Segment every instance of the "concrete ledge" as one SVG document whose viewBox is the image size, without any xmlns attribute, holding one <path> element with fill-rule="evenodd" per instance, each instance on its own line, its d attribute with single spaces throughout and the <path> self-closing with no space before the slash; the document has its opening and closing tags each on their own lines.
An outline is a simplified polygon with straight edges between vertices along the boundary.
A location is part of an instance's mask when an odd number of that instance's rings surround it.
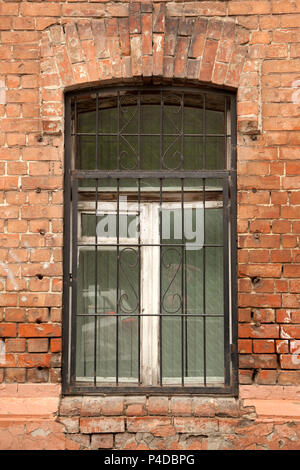
<svg viewBox="0 0 300 470">
<path fill-rule="evenodd" d="M 69 439 L 65 434 L 64 426 L 53 419 L 38 419 L 32 415 L 30 419 L 26 419 L 18 417 L 0 420 L 0 450 L 76 450 L 80 448 L 80 445 Z"/>
<path fill-rule="evenodd" d="M 33 417 L 50 417 L 57 413 L 58 409 L 59 401 L 59 397 L 43 397 L 39 398 L 32 396 L 34 397 L 23 398 L 25 397 L 7 397 L 7 399 L 1 396 L 0 407 L 0 418 L 4 415 L 8 416 L 11 415 L 16 416 L 20 416 L 30 415 Z"/>
<path fill-rule="evenodd" d="M 300 420 L 300 401 L 285 400 L 257 399 L 244 399 L 244 407 L 250 406 L 254 406 L 258 418 L 268 417 L 273 419 L 276 418 L 291 418 L 298 421 Z"/>
<path fill-rule="evenodd" d="M 254 407 L 258 418 L 267 421 L 276 421 L 285 419 L 296 421 L 300 421 L 300 386 L 291 386 L 253 385 L 251 386 L 240 386 L 239 392 L 239 396 L 243 403 L 243 407 Z"/>
<path fill-rule="evenodd" d="M 31 416 L 32 418 L 45 419 L 53 418 L 58 411 L 61 388 L 59 384 L 2 384 L 0 387 L 0 420 L 15 419 L 27 419 Z"/>
<path fill-rule="evenodd" d="M 64 450 L 68 449 L 72 450 L 79 449 L 80 445 L 69 439 L 66 435 L 65 428 L 63 424 L 57 422 L 56 417 L 58 409 L 61 392 L 61 388 L 60 384 L 0 384 L 0 450 Z"/>
<path fill-rule="evenodd" d="M 19 384 L 0 384 L 0 397 L 13 397 L 11 396 L 20 397 L 59 397 L 61 393 L 61 384 L 33 384 L 29 383 L 25 384 Z"/>
<path fill-rule="evenodd" d="M 289 386 L 257 385 L 251 385 L 247 386 L 239 386 L 239 399 L 252 399 L 265 400 L 269 399 L 274 400 L 300 400 L 300 386 Z"/>
</svg>

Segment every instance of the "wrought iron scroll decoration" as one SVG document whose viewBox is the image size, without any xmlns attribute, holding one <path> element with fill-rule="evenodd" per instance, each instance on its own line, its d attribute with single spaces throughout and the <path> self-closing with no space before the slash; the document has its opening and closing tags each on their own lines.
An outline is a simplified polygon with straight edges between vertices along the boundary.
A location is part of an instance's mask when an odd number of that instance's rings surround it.
<svg viewBox="0 0 300 470">
<path fill-rule="evenodd" d="M 126 307 L 125 302 L 130 306 L 130 302 L 128 293 L 123 293 L 119 296 L 118 303 L 120 309 L 123 313 L 132 314 L 138 310 L 139 304 L 139 297 L 130 279 L 130 276 L 125 271 L 123 263 L 123 256 L 125 252 L 134 253 L 135 257 L 135 261 L 130 263 L 128 260 L 126 266 L 129 268 L 136 268 L 138 265 L 139 258 L 137 250 L 131 247 L 127 247 L 119 251 L 119 265 L 123 274 L 125 275 L 127 281 L 130 286 L 135 298 L 136 304 L 131 308 Z"/>
<path fill-rule="evenodd" d="M 182 139 L 183 135 L 183 109 L 184 103 L 183 96 L 168 94 L 164 96 L 163 95 L 162 104 L 164 112 L 164 117 L 169 124 L 171 124 L 175 130 L 174 140 L 167 147 L 164 151 L 162 157 L 162 163 L 163 169 L 170 170 L 177 170 L 183 167 L 184 161 L 184 156 L 182 147 L 180 151 L 177 150 L 173 153 L 169 154 L 169 150 L 175 145 L 176 145 L 179 139 Z M 179 105 L 176 111 L 176 106 L 172 107 L 172 113 L 180 116 L 180 122 L 181 126 L 179 128 L 170 115 L 170 110 L 165 106 L 168 101 L 172 102 L 172 98 L 179 101 Z M 171 159 L 172 163 L 175 159 L 175 162 L 179 160 L 178 165 L 169 167 L 166 162 Z"/>
<path fill-rule="evenodd" d="M 167 248 L 163 250 L 162 257 L 162 266 L 168 270 L 175 267 L 175 272 L 165 291 L 162 295 L 162 310 L 169 314 L 174 314 L 181 310 L 183 305 L 183 300 L 182 296 L 178 293 L 171 294 L 173 304 L 175 303 L 175 299 L 178 299 L 179 303 L 178 307 L 175 307 L 175 310 L 170 310 L 167 305 L 167 296 L 175 280 L 179 270 L 183 268 L 183 258 L 181 253 L 175 248 L 171 247 L 172 248 Z M 166 264 L 165 257 L 166 259 L 166 254 L 171 253 L 169 252 L 173 251 L 181 257 L 177 266 L 170 263 Z"/>
<path fill-rule="evenodd" d="M 133 146 L 124 134 L 125 129 L 132 123 L 138 114 L 137 99 L 135 95 L 130 96 L 126 95 L 126 104 L 122 104 L 122 97 L 119 97 L 120 113 L 124 118 L 126 117 L 127 119 L 120 129 L 119 135 L 121 140 L 120 141 L 124 142 L 128 146 L 130 150 L 122 150 L 120 153 L 120 168 L 124 170 L 133 170 L 138 168 L 139 156 Z M 132 156 L 135 160 L 134 164 L 129 166 L 124 164 L 126 161 L 126 157 L 129 161 Z"/>
</svg>

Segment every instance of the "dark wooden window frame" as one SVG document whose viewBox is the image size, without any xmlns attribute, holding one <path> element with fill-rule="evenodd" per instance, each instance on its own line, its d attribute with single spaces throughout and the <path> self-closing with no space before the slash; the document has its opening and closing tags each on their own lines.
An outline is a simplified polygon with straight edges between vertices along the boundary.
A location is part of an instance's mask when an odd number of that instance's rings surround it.
<svg viewBox="0 0 300 470">
<path fill-rule="evenodd" d="M 236 243 L 236 99 L 235 92 L 205 88 L 167 87 L 158 85 L 153 87 L 145 86 L 102 88 L 71 91 L 65 94 L 65 165 L 64 188 L 64 280 L 63 303 L 63 348 L 62 381 L 64 394 L 155 394 L 197 394 L 202 395 L 215 394 L 232 396 L 238 394 L 237 322 L 236 285 L 237 279 L 236 268 L 237 264 Z M 224 356 L 225 381 L 221 387 L 211 386 L 205 382 L 200 386 L 191 386 L 183 381 L 180 386 L 163 386 L 161 381 L 157 386 L 133 385 L 124 385 L 117 380 L 113 386 L 98 386 L 95 374 L 93 383 L 84 384 L 75 381 L 76 331 L 76 290 L 77 240 L 78 222 L 77 218 L 78 182 L 84 178 L 94 179 L 107 178 L 119 181 L 123 178 L 132 178 L 139 181 L 140 178 L 156 178 L 161 181 L 166 178 L 176 178 L 180 180 L 197 178 L 205 186 L 205 180 L 212 178 L 217 178 L 223 181 L 223 222 L 225 236 L 224 245 L 224 256 L 226 267 L 224 274 Z M 152 93 L 172 93 L 179 97 L 200 94 L 203 98 L 203 129 L 200 133 L 205 141 L 205 101 L 207 96 L 223 97 L 230 107 L 230 136 L 225 132 L 224 139 L 230 139 L 230 151 L 223 169 L 212 170 L 203 168 L 196 171 L 187 171 L 180 169 L 165 168 L 155 171 L 147 171 L 137 168 L 129 170 L 119 167 L 115 170 L 81 170 L 75 167 L 76 145 L 74 151 L 74 140 L 77 136 L 76 127 L 77 104 L 79 98 L 93 93 L 97 109 L 100 94 L 108 91 L 120 99 L 120 94 L 128 89 L 132 93 Z M 98 141 L 98 129 L 95 140 Z M 160 185 L 160 201 L 162 190 Z"/>
</svg>

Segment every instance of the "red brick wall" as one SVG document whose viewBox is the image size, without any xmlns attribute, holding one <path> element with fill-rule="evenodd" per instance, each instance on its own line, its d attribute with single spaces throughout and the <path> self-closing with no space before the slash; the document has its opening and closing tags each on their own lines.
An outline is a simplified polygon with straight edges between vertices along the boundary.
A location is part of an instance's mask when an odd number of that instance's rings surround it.
<svg viewBox="0 0 300 470">
<path fill-rule="evenodd" d="M 238 253 L 239 363 L 241 388 L 247 386 L 295 387 L 300 385 L 300 158 L 299 153 L 300 131 L 299 123 L 300 105 L 300 3 L 290 0 L 140 2 L 72 1 L 2 1 L 0 5 L 0 198 L 0 380 L 3 384 L 56 384 L 61 380 L 61 341 L 63 214 L 64 120 L 63 91 L 88 84 L 117 83 L 121 81 L 162 80 L 200 83 L 236 89 L 238 100 Z M 170 406 L 165 426 L 183 438 L 174 422 L 173 398 L 169 397 Z M 151 415 L 148 401 L 132 407 L 130 413 Z M 189 414 L 196 423 L 199 416 L 192 407 Z M 77 431 L 79 436 L 91 436 L 94 432 Z M 235 422 L 243 418 L 240 410 Z M 113 434 L 113 446 L 119 430 Z M 150 428 L 142 431 L 155 435 Z M 128 417 L 128 407 L 121 411 Z M 139 431 L 133 426 L 131 436 Z"/>
</svg>

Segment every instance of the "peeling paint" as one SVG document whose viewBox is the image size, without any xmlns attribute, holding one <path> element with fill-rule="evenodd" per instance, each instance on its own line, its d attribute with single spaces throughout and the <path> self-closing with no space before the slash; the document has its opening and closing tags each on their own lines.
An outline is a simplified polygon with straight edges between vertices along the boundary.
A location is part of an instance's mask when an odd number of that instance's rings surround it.
<svg viewBox="0 0 300 470">
<path fill-rule="evenodd" d="M 26 247 L 28 251 L 34 253 L 35 251 L 35 249 L 29 246 L 28 242 L 26 240 L 24 243 L 25 249 Z"/>
<path fill-rule="evenodd" d="M 290 338 L 292 337 L 283 330 L 285 329 L 281 329 L 281 337 L 287 339 L 292 339 L 294 338 Z"/>
<path fill-rule="evenodd" d="M 77 39 L 73 38 L 70 40 L 70 46 L 74 48 L 78 47 L 78 43 Z"/>
<path fill-rule="evenodd" d="M 5 342 L 4 340 L 0 340 L 0 362 L 2 365 L 5 364 L 5 355 L 6 353 Z"/>
<path fill-rule="evenodd" d="M 21 261 L 18 256 L 14 253 L 10 251 L 9 254 L 13 259 L 19 263 L 21 262 Z"/>
<path fill-rule="evenodd" d="M 286 313 L 286 315 L 283 320 L 285 322 L 291 322 L 291 312 L 289 309 Z"/>
<path fill-rule="evenodd" d="M 292 357 L 291 359 L 293 364 L 295 365 L 299 365 L 300 363 L 300 346 L 292 353 Z"/>
<path fill-rule="evenodd" d="M 30 433 L 33 437 L 47 437 L 51 432 L 50 430 L 46 431 L 40 428 L 37 429 Z"/>
<path fill-rule="evenodd" d="M 162 49 L 162 36 L 158 36 L 154 38 L 154 42 L 156 46 L 156 52 L 160 52 Z"/>
<path fill-rule="evenodd" d="M 5 82 L 4 80 L 0 80 L 0 104 L 6 104 L 6 91 Z"/>
<path fill-rule="evenodd" d="M 300 80 L 295 80 L 292 84 L 292 88 L 296 89 L 295 90 L 292 95 L 292 100 L 294 104 L 300 104 Z"/>
<path fill-rule="evenodd" d="M 14 288 L 14 290 L 18 290 L 18 284 L 13 273 L 5 264 L 6 263 L 0 262 L 0 266 L 2 266 L 4 270 L 7 274 L 7 278 L 9 279 L 12 284 Z"/>
</svg>

